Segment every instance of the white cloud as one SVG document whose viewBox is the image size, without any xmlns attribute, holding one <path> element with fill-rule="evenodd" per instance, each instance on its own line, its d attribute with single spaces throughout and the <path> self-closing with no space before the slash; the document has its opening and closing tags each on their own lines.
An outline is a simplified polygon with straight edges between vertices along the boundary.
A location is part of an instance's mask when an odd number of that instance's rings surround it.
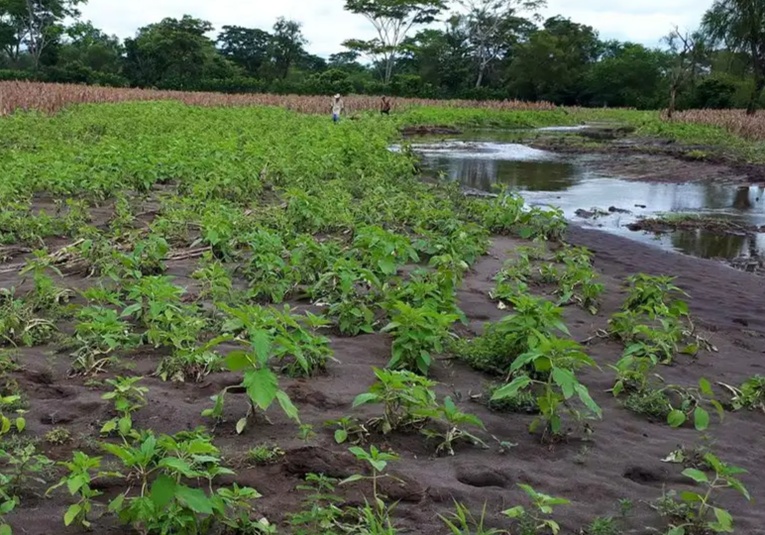
<svg viewBox="0 0 765 535">
<path fill-rule="evenodd" d="M 369 38 L 373 36 L 371 29 L 362 17 L 343 11 L 344 0 L 133 0 L 129 3 L 112 0 L 91 0 L 82 8 L 83 16 L 108 33 L 124 37 L 132 36 L 139 27 L 158 21 L 165 17 L 180 17 L 187 14 L 210 21 L 218 28 L 227 24 L 269 29 L 278 16 L 282 16 L 302 22 L 304 33 L 310 42 L 308 49 L 313 53 L 325 56 L 341 49 L 340 43 L 349 37 Z M 560 14 L 575 21 L 595 27 L 604 39 L 615 38 L 640 42 L 653 47 L 676 24 L 687 29 L 696 28 L 703 12 L 711 5 L 711 0 L 549 0 L 549 6 L 544 12 L 545 17 Z"/>
</svg>

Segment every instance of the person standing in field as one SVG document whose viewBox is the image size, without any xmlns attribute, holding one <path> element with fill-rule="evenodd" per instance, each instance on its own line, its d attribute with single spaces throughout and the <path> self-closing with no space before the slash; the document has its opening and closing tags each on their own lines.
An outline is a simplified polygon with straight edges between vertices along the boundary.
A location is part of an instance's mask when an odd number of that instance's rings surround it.
<svg viewBox="0 0 765 535">
<path fill-rule="evenodd" d="M 381 97 L 381 107 L 380 111 L 381 115 L 389 115 L 391 110 L 391 104 L 389 100 L 386 96 L 382 96 L 384 97 Z"/>
<path fill-rule="evenodd" d="M 336 94 L 333 99 L 332 108 L 333 122 L 338 123 L 340 116 L 344 109 L 344 104 L 340 94 Z"/>
</svg>

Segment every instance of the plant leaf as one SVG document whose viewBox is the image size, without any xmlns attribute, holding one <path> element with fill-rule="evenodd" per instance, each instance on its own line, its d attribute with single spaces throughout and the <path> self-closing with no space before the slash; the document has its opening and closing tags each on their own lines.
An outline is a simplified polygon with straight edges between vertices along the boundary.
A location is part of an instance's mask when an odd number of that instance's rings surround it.
<svg viewBox="0 0 765 535">
<path fill-rule="evenodd" d="M 245 372 L 243 380 L 243 384 L 249 397 L 256 406 L 265 412 L 269 408 L 275 399 L 278 388 L 278 379 L 272 371 L 266 368 L 259 369 Z"/>
<path fill-rule="evenodd" d="M 154 482 L 151 487 L 150 496 L 152 501 L 158 510 L 163 510 L 174 498 L 177 485 L 175 481 L 169 476 L 162 474 Z"/>
<path fill-rule="evenodd" d="M 686 416 L 682 411 L 678 410 L 672 410 L 668 416 L 667 421 L 670 426 L 674 428 L 680 427 L 684 424 L 686 420 Z"/>
<path fill-rule="evenodd" d="M 201 514 L 212 514 L 213 510 L 211 501 L 202 490 L 183 486 L 178 486 L 175 493 L 177 499 L 183 504 L 196 513 Z"/>
<path fill-rule="evenodd" d="M 703 472 L 699 470 L 690 468 L 683 471 L 681 474 L 692 479 L 698 483 L 708 483 L 709 481 L 708 476 Z"/>
</svg>

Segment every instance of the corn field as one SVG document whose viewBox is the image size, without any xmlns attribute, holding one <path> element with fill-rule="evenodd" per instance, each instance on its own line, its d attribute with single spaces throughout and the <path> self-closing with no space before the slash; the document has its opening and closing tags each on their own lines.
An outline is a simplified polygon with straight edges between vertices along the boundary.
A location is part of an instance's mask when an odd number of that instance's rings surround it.
<svg viewBox="0 0 765 535">
<path fill-rule="evenodd" d="M 762 114 L 763 112 L 753 115 L 747 115 L 744 110 L 690 110 L 676 113 L 671 120 L 685 123 L 696 124 L 703 124 L 721 127 L 735 135 L 745 138 L 755 140 L 761 140 L 765 139 L 765 118 Z"/>
<path fill-rule="evenodd" d="M 302 113 L 329 113 L 330 99 L 326 96 L 311 96 L 260 94 L 232 94 L 132 89 L 15 81 L 0 83 L 0 116 L 19 110 L 54 113 L 72 104 L 91 103 L 158 100 L 176 100 L 190 105 L 231 107 L 257 105 L 282 107 Z M 541 110 L 556 109 L 555 105 L 546 102 L 534 103 L 511 100 L 503 101 L 490 101 L 407 99 L 396 99 L 392 101 L 394 107 L 400 109 L 412 106 L 436 105 L 441 107 L 484 108 L 503 110 Z M 350 113 L 379 109 L 380 97 L 368 96 L 344 96 L 346 110 Z"/>
</svg>

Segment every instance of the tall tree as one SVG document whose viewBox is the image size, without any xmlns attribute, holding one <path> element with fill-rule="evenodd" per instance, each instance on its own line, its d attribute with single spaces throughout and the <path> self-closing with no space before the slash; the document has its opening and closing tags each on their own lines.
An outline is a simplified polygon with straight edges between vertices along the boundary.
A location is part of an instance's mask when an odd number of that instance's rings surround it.
<svg viewBox="0 0 765 535">
<path fill-rule="evenodd" d="M 562 104 L 576 104 L 580 103 L 586 77 L 601 52 L 602 45 L 595 30 L 589 26 L 578 24 L 561 17 L 553 17 L 545 21 L 544 27 L 530 36 L 529 40 L 520 46 L 507 72 L 509 86 L 517 97 L 529 100 L 546 100 Z"/>
<path fill-rule="evenodd" d="M 670 93 L 667 113 L 669 118 L 674 115 L 678 91 L 688 81 L 693 79 L 696 75 L 707 49 L 704 37 L 701 32 L 681 32 L 677 26 L 663 39 L 668 46 L 672 60 L 669 72 Z"/>
<path fill-rule="evenodd" d="M 499 58 L 507 54 L 524 33 L 530 33 L 534 26 L 532 22 L 518 15 L 519 11 L 528 11 L 535 12 L 546 5 L 546 0 L 457 0 L 460 5 L 467 10 L 466 18 L 470 44 L 476 64 L 477 73 L 475 87 L 481 87 L 488 68 Z"/>
<path fill-rule="evenodd" d="M 64 31 L 62 23 L 66 18 L 76 18 L 81 15 L 77 7 L 88 0 L 0 0 L 0 45 L 9 57 L 17 62 L 23 50 L 30 55 L 34 67 L 38 69 L 40 62 L 40 57 L 48 46 L 62 35 Z"/>
<path fill-rule="evenodd" d="M 378 37 L 369 41 L 349 40 L 343 44 L 349 49 L 358 51 L 379 59 L 382 66 L 383 80 L 387 85 L 391 80 L 396 60 L 402 49 L 402 45 L 411 29 L 416 25 L 432 23 L 436 18 L 446 7 L 446 0 L 346 0 L 345 9 L 356 14 L 362 15 L 373 25 Z"/>
<path fill-rule="evenodd" d="M 290 20 L 280 17 L 276 22 L 273 28 L 273 32 L 271 42 L 271 54 L 275 73 L 277 77 L 284 79 L 289 73 L 290 67 L 302 57 L 307 55 L 303 47 L 308 43 L 302 33 L 301 24 L 296 21 Z"/>
<path fill-rule="evenodd" d="M 712 40 L 717 43 L 725 43 L 730 49 L 743 52 L 749 55 L 755 83 L 747 109 L 747 114 L 755 114 L 759 98 L 765 85 L 765 2 L 761 0 L 715 0 L 711 8 L 705 13 L 702 25 L 703 29 Z"/>
<path fill-rule="evenodd" d="M 270 60 L 270 49 L 272 38 L 271 34 L 262 30 L 228 25 L 223 27 L 217 39 L 218 48 L 223 55 L 240 66 L 251 75 L 257 75 L 264 64 Z"/>
<path fill-rule="evenodd" d="M 204 78 L 226 78 L 235 76 L 237 68 L 218 54 L 213 41 L 205 35 L 213 30 L 210 22 L 184 15 L 182 19 L 165 18 L 161 22 L 140 28 L 136 37 L 125 41 L 126 53 L 125 69 L 127 75 L 135 85 L 186 88 Z"/>
</svg>

